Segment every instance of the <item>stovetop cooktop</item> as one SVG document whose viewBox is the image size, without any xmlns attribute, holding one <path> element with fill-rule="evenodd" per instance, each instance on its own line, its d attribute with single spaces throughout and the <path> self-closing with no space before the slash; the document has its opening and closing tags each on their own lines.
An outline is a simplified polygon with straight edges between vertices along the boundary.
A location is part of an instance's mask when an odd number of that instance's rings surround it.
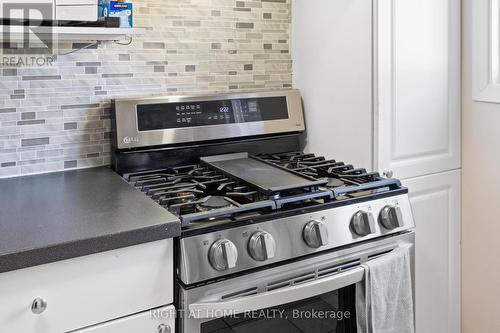
<svg viewBox="0 0 500 333">
<path fill-rule="evenodd" d="M 402 189 L 399 180 L 382 178 L 379 174 L 338 161 L 302 152 L 307 135 L 300 93 L 297 89 L 282 91 L 254 92 L 200 96 L 165 96 L 154 98 L 115 100 L 114 105 L 115 130 L 113 143 L 112 162 L 114 170 L 158 203 L 180 218 L 184 230 L 190 230 L 213 226 L 218 230 L 234 226 L 222 224 L 233 222 L 245 224 L 294 213 L 300 210 L 320 210 L 327 207 L 322 205 L 337 202 L 341 205 L 354 201 L 370 200 L 381 193 L 390 195 Z"/>
<path fill-rule="evenodd" d="M 235 158 L 231 155 L 224 155 L 200 159 L 200 163 L 137 173 L 125 174 L 124 178 L 162 206 L 179 217 L 185 229 L 199 228 L 211 225 L 241 221 L 263 216 L 278 211 L 284 211 L 296 208 L 321 205 L 330 202 L 362 197 L 369 199 L 371 195 L 401 188 L 400 180 L 383 178 L 376 172 L 368 172 L 364 169 L 316 155 L 299 152 L 290 152 L 281 154 L 268 154 L 236 159 L 234 165 L 226 162 Z M 283 186 L 278 186 L 277 174 L 287 181 Z M 253 166 L 245 170 L 237 167 Z M 296 186 L 290 180 L 298 181 Z M 266 186 L 268 182 L 275 187 Z M 258 179 L 259 172 L 263 176 Z M 266 175 L 272 177 L 266 180 Z M 236 157 L 242 157 L 240 153 Z"/>
</svg>

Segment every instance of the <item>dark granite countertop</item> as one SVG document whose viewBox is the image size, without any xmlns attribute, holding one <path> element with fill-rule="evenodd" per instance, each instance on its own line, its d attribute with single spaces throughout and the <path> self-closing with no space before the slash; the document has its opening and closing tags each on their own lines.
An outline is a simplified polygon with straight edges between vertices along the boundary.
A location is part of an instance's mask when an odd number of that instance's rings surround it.
<svg viewBox="0 0 500 333">
<path fill-rule="evenodd" d="M 4 272 L 114 249 L 174 237 L 180 235 L 180 223 L 177 218 L 139 191 L 128 184 L 118 175 L 109 168 L 102 167 L 97 168 L 5 179 L 0 179 L 0 272 Z"/>
</svg>

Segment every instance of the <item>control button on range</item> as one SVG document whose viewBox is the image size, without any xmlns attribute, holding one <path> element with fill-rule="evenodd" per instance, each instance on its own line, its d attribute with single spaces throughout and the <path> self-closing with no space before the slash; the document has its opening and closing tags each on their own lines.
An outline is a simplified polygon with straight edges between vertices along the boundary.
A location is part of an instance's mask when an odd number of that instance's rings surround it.
<svg viewBox="0 0 500 333">
<path fill-rule="evenodd" d="M 259 261 L 265 261 L 274 258 L 276 253 L 276 243 L 273 236 L 269 233 L 264 231 L 258 231 L 253 234 L 250 238 L 248 245 L 248 250 L 250 255 L 254 260 Z"/>
<path fill-rule="evenodd" d="M 375 227 L 375 221 L 372 213 L 364 211 L 359 211 L 353 215 L 350 225 L 353 232 L 357 235 L 362 237 L 367 236 L 376 232 Z"/>
<path fill-rule="evenodd" d="M 313 248 L 317 248 L 328 245 L 328 231 L 324 223 L 317 221 L 313 220 L 308 223 L 304 228 L 303 232 L 303 236 L 304 240 L 309 247 Z"/>
<path fill-rule="evenodd" d="M 237 261 L 238 255 L 238 251 L 235 245 L 230 241 L 226 239 L 222 239 L 217 241 L 210 247 L 209 254 L 209 260 L 213 268 L 219 271 L 224 271 L 235 267 Z"/>
<path fill-rule="evenodd" d="M 386 230 L 392 230 L 404 226 L 402 212 L 400 207 L 396 206 L 387 205 L 380 211 L 379 218 L 379 222 Z"/>
</svg>

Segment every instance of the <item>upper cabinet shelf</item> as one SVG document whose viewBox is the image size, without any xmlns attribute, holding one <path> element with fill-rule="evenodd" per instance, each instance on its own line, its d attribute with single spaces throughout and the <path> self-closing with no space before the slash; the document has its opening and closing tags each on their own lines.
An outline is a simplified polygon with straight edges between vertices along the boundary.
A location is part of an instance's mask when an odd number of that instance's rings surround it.
<svg viewBox="0 0 500 333">
<path fill-rule="evenodd" d="M 67 27 L 56 26 L 52 27 L 33 27 L 31 31 L 41 40 L 68 41 L 117 41 L 124 40 L 130 37 L 143 35 L 146 29 L 142 28 L 115 28 L 93 27 Z M 12 42 L 24 40 L 24 26 L 11 26 L 0 25 L 0 40 L 4 41 L 8 38 Z M 8 35 L 4 33 L 8 31 Z"/>
</svg>

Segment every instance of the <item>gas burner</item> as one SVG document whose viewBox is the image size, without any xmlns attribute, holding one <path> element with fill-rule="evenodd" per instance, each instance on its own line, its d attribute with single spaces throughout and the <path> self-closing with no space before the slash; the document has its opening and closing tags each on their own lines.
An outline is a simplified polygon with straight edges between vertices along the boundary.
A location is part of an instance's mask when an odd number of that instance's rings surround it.
<svg viewBox="0 0 500 333">
<path fill-rule="evenodd" d="M 337 178 L 333 178 L 329 177 L 327 187 L 338 187 L 345 186 L 345 182 Z"/>
<path fill-rule="evenodd" d="M 157 193 L 151 196 L 151 198 L 157 201 L 159 204 L 168 208 L 173 205 L 179 204 L 183 204 L 195 201 L 197 200 L 197 196 L 203 195 L 203 191 L 195 189 L 189 189 L 182 188 L 184 189 L 175 190 L 167 192 L 163 192 Z"/>
<path fill-rule="evenodd" d="M 232 206 L 232 203 L 228 201 L 225 197 L 221 196 L 208 196 L 199 203 L 196 207 L 198 211 L 203 212 L 210 211 L 210 210 L 227 208 Z"/>
</svg>

